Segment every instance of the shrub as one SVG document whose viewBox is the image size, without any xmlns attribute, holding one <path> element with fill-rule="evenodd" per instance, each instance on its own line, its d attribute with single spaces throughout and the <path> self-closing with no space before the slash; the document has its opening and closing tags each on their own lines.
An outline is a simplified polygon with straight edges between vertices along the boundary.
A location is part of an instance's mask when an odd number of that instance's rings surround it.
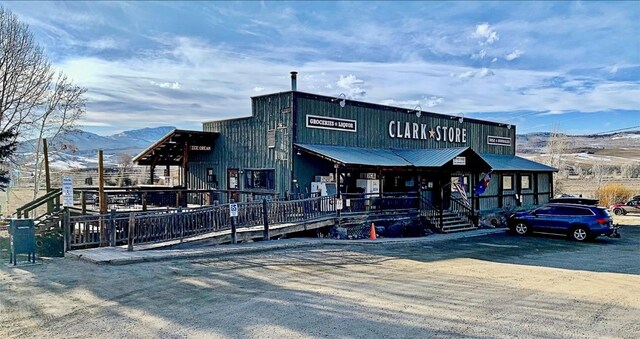
<svg viewBox="0 0 640 339">
<path fill-rule="evenodd" d="M 623 185 L 618 183 L 611 183 L 601 187 L 596 190 L 596 198 L 599 199 L 601 206 L 608 206 L 612 204 L 622 202 L 626 202 L 633 194 L 631 190 L 627 188 Z"/>
</svg>

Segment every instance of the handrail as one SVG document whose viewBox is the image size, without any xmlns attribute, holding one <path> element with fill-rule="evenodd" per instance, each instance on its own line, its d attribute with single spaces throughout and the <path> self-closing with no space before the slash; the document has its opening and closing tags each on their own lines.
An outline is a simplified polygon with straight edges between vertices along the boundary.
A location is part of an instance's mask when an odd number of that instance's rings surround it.
<svg viewBox="0 0 640 339">
<path fill-rule="evenodd" d="M 456 203 L 457 205 L 465 210 L 469 213 L 473 214 L 474 212 L 472 208 L 460 198 L 454 197 L 452 194 L 451 198 L 451 201 Z"/>
<path fill-rule="evenodd" d="M 42 196 L 16 209 L 16 215 L 19 216 L 23 214 L 23 212 L 28 212 L 47 203 L 51 200 L 61 195 L 63 191 L 60 189 L 54 189 Z"/>
<path fill-rule="evenodd" d="M 451 195 L 451 202 L 455 204 L 457 208 L 461 208 L 464 212 L 463 212 L 469 220 L 471 222 L 475 225 L 477 224 L 476 215 L 475 211 L 460 198 L 455 197 Z"/>
<path fill-rule="evenodd" d="M 427 206 L 427 211 L 432 211 L 431 216 L 437 219 L 438 223 L 435 227 L 442 229 L 444 222 L 443 217 L 444 213 L 442 204 L 441 204 L 437 207 L 427 200 L 422 196 L 420 196 L 421 208 L 421 210 L 423 206 Z"/>
</svg>

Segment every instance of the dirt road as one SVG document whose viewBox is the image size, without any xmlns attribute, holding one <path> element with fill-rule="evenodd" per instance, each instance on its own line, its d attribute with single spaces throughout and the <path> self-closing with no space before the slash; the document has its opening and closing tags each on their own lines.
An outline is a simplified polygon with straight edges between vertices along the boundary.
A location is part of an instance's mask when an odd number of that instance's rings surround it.
<svg viewBox="0 0 640 339">
<path fill-rule="evenodd" d="M 104 338 L 147 337 L 297 338 L 308 337 L 414 338 L 419 337 L 534 337 L 557 338 L 590 337 L 640 338 L 640 230 L 639 226 L 623 228 L 623 239 L 603 239 L 593 243 L 581 244 L 554 237 L 538 236 L 522 238 L 505 234 L 425 244 L 307 248 L 194 260 L 150 263 L 121 266 L 99 266 L 67 259 L 56 260 L 39 265 L 15 269 L 0 267 L 0 337 L 100 337 Z"/>
</svg>

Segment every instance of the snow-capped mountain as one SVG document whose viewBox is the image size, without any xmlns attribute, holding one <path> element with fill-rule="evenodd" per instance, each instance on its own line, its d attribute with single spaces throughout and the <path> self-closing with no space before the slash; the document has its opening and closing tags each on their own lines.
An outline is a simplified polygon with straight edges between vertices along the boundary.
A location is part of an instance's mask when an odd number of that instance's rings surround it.
<svg viewBox="0 0 640 339">
<path fill-rule="evenodd" d="M 50 166 L 57 168 L 92 168 L 97 167 L 97 151 L 103 149 L 105 164 L 116 164 L 118 154 L 126 153 L 134 156 L 171 131 L 176 128 L 171 126 L 159 126 L 161 127 L 146 128 L 127 131 L 108 136 L 102 136 L 89 132 L 77 129 L 60 136 L 49 146 L 50 152 Z M 21 164 L 28 164 L 33 163 L 37 140 L 33 139 L 22 142 L 17 147 L 16 155 Z"/>
</svg>

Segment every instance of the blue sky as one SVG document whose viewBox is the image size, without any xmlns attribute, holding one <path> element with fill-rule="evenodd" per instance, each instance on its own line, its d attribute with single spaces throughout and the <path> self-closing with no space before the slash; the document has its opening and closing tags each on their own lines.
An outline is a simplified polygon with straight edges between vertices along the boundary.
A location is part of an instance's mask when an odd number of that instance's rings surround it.
<svg viewBox="0 0 640 339">
<path fill-rule="evenodd" d="M 410 108 L 420 105 L 423 110 L 517 124 L 518 133 L 557 130 L 573 134 L 593 133 L 640 125 L 640 2 L 320 2 L 2 2 L 28 25 L 56 67 L 70 75 L 76 83 L 88 88 L 87 116 L 83 120 L 84 129 L 106 135 L 130 129 L 166 125 L 199 130 L 203 121 L 251 115 L 250 97 L 290 89 L 289 70 L 299 71 L 298 90 L 333 96 L 342 93 L 353 99 Z"/>
</svg>

